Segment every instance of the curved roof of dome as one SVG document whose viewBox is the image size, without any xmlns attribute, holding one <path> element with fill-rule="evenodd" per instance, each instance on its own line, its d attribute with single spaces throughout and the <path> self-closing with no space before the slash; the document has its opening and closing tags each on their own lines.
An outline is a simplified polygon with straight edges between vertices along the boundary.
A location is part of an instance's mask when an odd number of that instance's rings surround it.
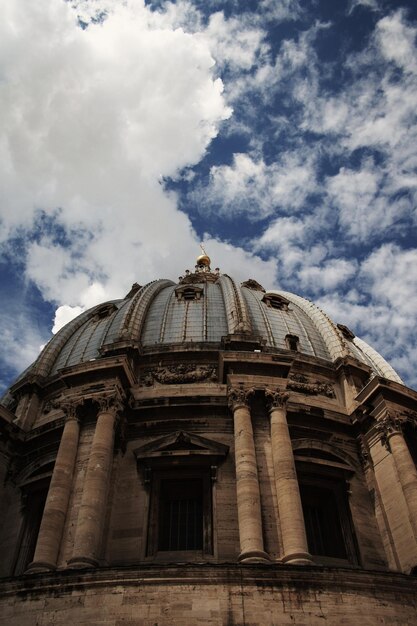
<svg viewBox="0 0 417 626">
<path fill-rule="evenodd" d="M 169 280 L 157 280 L 129 293 L 124 300 L 117 300 L 93 307 L 70 322 L 51 339 L 29 371 L 45 377 L 56 374 L 59 370 L 98 358 L 107 350 L 118 345 L 140 345 L 149 350 L 164 346 L 196 343 L 219 344 L 224 336 L 234 333 L 249 334 L 262 338 L 267 350 L 288 350 L 288 336 L 297 338 L 297 349 L 300 353 L 332 362 L 340 357 L 351 356 L 368 365 L 377 375 L 402 383 L 401 379 L 393 369 L 375 350 L 353 335 L 349 338 L 313 303 L 299 296 L 283 291 L 267 292 L 253 280 L 238 285 L 230 276 L 210 274 L 211 280 L 194 273 L 192 280 L 183 280 L 178 285 Z"/>
</svg>

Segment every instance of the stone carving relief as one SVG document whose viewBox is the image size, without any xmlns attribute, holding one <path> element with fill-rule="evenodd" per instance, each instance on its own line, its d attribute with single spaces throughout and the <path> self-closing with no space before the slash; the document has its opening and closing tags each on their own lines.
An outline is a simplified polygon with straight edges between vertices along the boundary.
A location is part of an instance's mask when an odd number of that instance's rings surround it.
<svg viewBox="0 0 417 626">
<path fill-rule="evenodd" d="M 330 383 L 324 383 L 317 381 L 309 382 L 307 377 L 301 374 L 294 374 L 289 377 L 287 388 L 289 389 L 298 392 L 311 395 L 322 395 L 331 398 L 335 398 L 335 393 L 333 387 Z"/>
<path fill-rule="evenodd" d="M 183 364 L 173 365 L 153 368 L 146 371 L 141 378 L 142 385 L 147 386 L 152 386 L 156 383 L 163 384 L 179 384 L 194 383 L 206 381 L 211 382 L 216 382 L 217 378 L 216 367 L 209 365 Z"/>
</svg>

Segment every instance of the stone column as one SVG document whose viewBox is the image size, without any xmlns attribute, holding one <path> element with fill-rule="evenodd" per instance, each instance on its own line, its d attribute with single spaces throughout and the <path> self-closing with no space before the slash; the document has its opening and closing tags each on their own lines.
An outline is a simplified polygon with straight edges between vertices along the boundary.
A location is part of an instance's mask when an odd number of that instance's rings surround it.
<svg viewBox="0 0 417 626">
<path fill-rule="evenodd" d="M 99 562 L 99 553 L 101 546 L 103 529 L 106 510 L 108 487 L 111 466 L 113 457 L 114 439 L 117 412 L 121 409 L 121 403 L 113 398 L 107 397 L 99 400 L 100 405 L 85 477 L 74 542 L 73 555 L 67 565 L 72 568 L 81 568 L 96 567 Z"/>
<path fill-rule="evenodd" d="M 76 415 L 76 404 L 68 404 L 63 407 L 67 415 L 52 475 L 38 536 L 33 562 L 29 564 L 27 571 L 32 573 L 52 570 L 56 568 L 68 507 L 71 491 L 76 457 L 78 448 L 79 432 L 79 425 Z"/>
<path fill-rule="evenodd" d="M 237 499 L 240 545 L 241 552 L 237 560 L 244 562 L 256 562 L 269 560 L 268 555 L 264 552 L 262 527 L 259 483 L 251 417 L 248 403 L 250 396 L 254 393 L 253 389 L 248 391 L 240 388 L 231 388 L 229 392 L 229 405 L 233 413 L 234 421 L 235 453 Z"/>
<path fill-rule="evenodd" d="M 377 430 L 381 436 L 381 442 L 392 454 L 394 460 L 402 490 L 406 501 L 409 513 L 409 518 L 414 535 L 417 541 L 417 470 L 402 432 L 401 426 L 404 421 L 387 413 L 382 420 L 378 421 L 376 426 Z"/>
<path fill-rule="evenodd" d="M 279 518 L 284 552 L 282 561 L 295 564 L 311 564 L 312 560 L 308 550 L 304 519 L 292 447 L 286 416 L 286 403 L 290 394 L 280 391 L 273 391 L 266 389 L 265 394 L 269 406 L 271 434 L 271 444 Z"/>
</svg>

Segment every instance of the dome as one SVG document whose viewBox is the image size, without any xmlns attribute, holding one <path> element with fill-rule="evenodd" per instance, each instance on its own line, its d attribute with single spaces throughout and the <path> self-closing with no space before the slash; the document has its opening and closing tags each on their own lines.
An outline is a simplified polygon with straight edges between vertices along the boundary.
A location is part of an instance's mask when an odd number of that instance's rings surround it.
<svg viewBox="0 0 417 626">
<path fill-rule="evenodd" d="M 176 281 L 159 279 L 142 286 L 135 283 L 125 298 L 99 304 L 72 320 L 53 337 L 36 360 L 12 386 L 0 406 L 0 541 L 0 608 L 13 626 L 55 623 L 59 613 L 65 623 L 148 623 L 198 625 L 207 620 L 214 626 L 248 623 L 265 626 L 281 623 L 341 623 L 356 626 L 365 614 L 375 614 L 379 623 L 411 624 L 415 622 L 417 554 L 417 392 L 407 388 L 385 360 L 344 325 L 333 322 L 319 307 L 303 297 L 285 291 L 266 289 L 253 278 L 240 282 L 199 260 L 193 272 L 188 271 Z"/>
<path fill-rule="evenodd" d="M 241 335 L 252 348 L 268 352 L 297 352 L 301 355 L 333 363 L 341 358 L 350 357 L 369 367 L 373 374 L 401 383 L 401 379 L 391 366 L 377 352 L 342 325 L 336 325 L 321 309 L 305 298 L 285 291 L 267 291 L 252 278 L 240 284 L 230 276 L 212 273 L 203 265 L 200 272 L 188 273 L 177 283 L 164 279 L 151 282 L 140 288 L 136 283 L 125 298 L 98 305 L 83 313 L 65 326 L 52 338 L 29 371 L 44 377 L 57 374 L 60 370 L 100 358 L 125 346 L 139 347 L 145 353 L 167 350 L 171 348 L 189 350 L 204 345 L 206 349 L 218 349 L 229 335 Z"/>
</svg>

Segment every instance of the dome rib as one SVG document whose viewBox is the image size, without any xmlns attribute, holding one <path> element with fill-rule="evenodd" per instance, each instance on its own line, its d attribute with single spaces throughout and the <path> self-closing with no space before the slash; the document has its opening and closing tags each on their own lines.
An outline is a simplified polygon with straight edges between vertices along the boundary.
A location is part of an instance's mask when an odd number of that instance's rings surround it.
<svg viewBox="0 0 417 626">
<path fill-rule="evenodd" d="M 265 311 L 265 309 L 261 301 L 256 296 L 252 290 L 245 287 L 240 287 L 243 293 L 245 298 L 250 298 L 254 306 L 258 308 L 265 326 L 268 343 L 274 347 L 277 347 L 276 341 L 273 333 L 271 325 Z M 252 318 L 252 326 L 255 327 L 257 326 Z M 250 305 L 249 308 L 249 315 L 251 312 Z"/>
<path fill-rule="evenodd" d="M 74 333 L 82 327 L 102 306 L 102 303 L 82 313 L 73 320 L 64 326 L 48 343 L 38 358 L 31 370 L 33 374 L 45 377 L 52 371 L 54 365 L 66 343 L 73 337 Z"/>
<path fill-rule="evenodd" d="M 231 277 L 224 273 L 220 278 L 219 281 L 222 290 L 226 311 L 228 330 L 229 334 L 238 333 L 252 333 L 252 325 L 244 298 L 240 288 Z"/>
<path fill-rule="evenodd" d="M 142 333 L 145 320 L 146 314 L 155 296 L 166 287 L 176 285 L 171 280 L 163 279 L 150 282 L 146 285 L 137 293 L 133 299 L 131 307 L 126 316 L 125 322 L 121 332 L 121 338 L 128 338 L 132 340 L 140 340 Z"/>
</svg>

